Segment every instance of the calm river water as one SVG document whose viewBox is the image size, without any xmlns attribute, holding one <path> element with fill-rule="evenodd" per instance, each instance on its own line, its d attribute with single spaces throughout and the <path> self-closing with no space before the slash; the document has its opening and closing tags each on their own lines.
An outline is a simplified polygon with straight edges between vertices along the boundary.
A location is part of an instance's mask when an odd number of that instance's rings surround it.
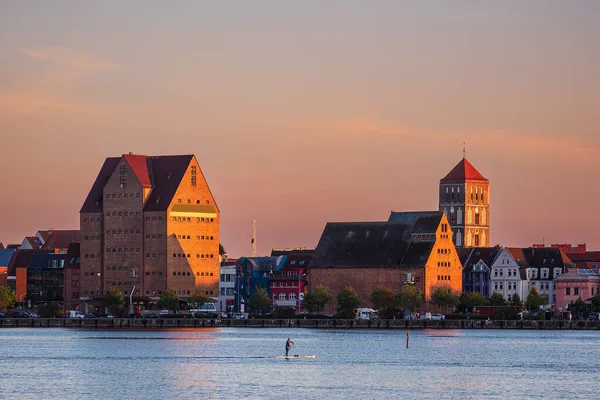
<svg viewBox="0 0 600 400">
<path fill-rule="evenodd" d="M 202 398 L 345 399 L 395 398 L 422 399 L 600 399 L 600 332 L 561 331 L 429 330 L 411 332 L 409 349 L 405 349 L 405 331 L 231 328 L 157 332 L 141 331 L 91 331 L 67 329 L 0 329 L 0 399 L 198 399 Z M 315 355 L 315 359 L 292 360 L 269 358 L 283 354 L 285 341 L 289 335 L 296 344 L 292 354 Z"/>
</svg>

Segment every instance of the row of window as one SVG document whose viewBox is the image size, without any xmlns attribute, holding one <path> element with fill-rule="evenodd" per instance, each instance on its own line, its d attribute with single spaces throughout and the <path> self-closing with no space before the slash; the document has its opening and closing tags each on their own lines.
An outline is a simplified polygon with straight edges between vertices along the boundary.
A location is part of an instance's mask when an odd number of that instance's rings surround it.
<svg viewBox="0 0 600 400">
<path fill-rule="evenodd" d="M 271 286 L 274 287 L 297 287 L 297 286 L 296 282 L 283 282 L 273 281 Z"/>
<path fill-rule="evenodd" d="M 297 298 L 296 293 L 288 293 L 290 294 L 282 293 L 278 293 L 280 294 L 273 293 L 273 300 L 281 300 L 283 301 L 288 300 L 295 301 Z"/>
<path fill-rule="evenodd" d="M 305 264 L 305 260 L 301 260 L 297 263 L 300 265 L 304 265 Z M 292 265 L 295 265 L 297 260 L 293 260 L 289 263 Z"/>
<path fill-rule="evenodd" d="M 183 257 L 184 258 L 191 258 L 191 256 L 190 254 L 180 253 L 173 253 L 173 258 Z M 196 258 L 202 258 L 200 259 L 207 258 L 214 258 L 214 254 L 196 254 Z"/>
<path fill-rule="evenodd" d="M 233 288 L 227 288 L 221 287 L 220 290 L 220 295 L 225 296 L 232 296 L 235 294 Z"/>
<path fill-rule="evenodd" d="M 579 294 L 579 289 L 578 287 L 574 287 L 573 290 L 573 295 L 578 296 Z M 571 289 L 572 288 L 568 287 L 566 289 L 566 295 L 569 296 L 571 295 Z"/>
<path fill-rule="evenodd" d="M 130 216 L 141 216 L 141 212 L 129 212 L 125 211 L 126 212 L 107 212 L 104 214 L 108 217 L 113 216 L 113 217 L 117 216 L 121 217 L 121 216 L 125 217 Z"/>
<path fill-rule="evenodd" d="M 437 266 L 440 267 L 450 267 L 451 265 L 451 263 L 449 262 L 437 262 Z"/>
<path fill-rule="evenodd" d="M 108 235 L 112 233 L 113 234 L 139 234 L 141 233 L 140 229 L 135 230 L 135 232 L 132 228 L 131 230 L 126 229 L 124 230 L 106 230 L 106 234 Z"/>
<path fill-rule="evenodd" d="M 101 257 L 101 255 L 99 254 L 93 254 L 95 253 L 90 254 L 86 253 L 85 255 L 84 253 L 84 258 L 92 258 L 92 259 L 96 258 L 100 259 Z"/>
<path fill-rule="evenodd" d="M 449 254 L 451 253 L 450 249 L 444 249 L 438 248 L 437 250 L 437 254 Z"/>
<path fill-rule="evenodd" d="M 173 274 L 173 276 L 192 276 L 191 272 L 187 271 L 189 272 L 174 271 Z M 212 272 L 196 272 L 196 276 L 214 276 L 214 273 Z"/>
<path fill-rule="evenodd" d="M 189 217 L 172 217 L 173 222 L 187 222 L 189 223 L 194 222 L 194 219 Z M 195 217 L 195 222 L 199 223 L 204 222 L 214 222 L 214 218 L 203 218 L 197 217 L 196 219 Z"/>
<path fill-rule="evenodd" d="M 177 203 L 179 204 L 183 204 L 183 200 L 181 199 L 177 199 Z M 187 199 L 187 204 L 192 204 L 192 200 L 191 199 Z M 210 204 L 210 202 L 209 200 L 205 200 L 205 204 L 208 205 Z M 201 200 L 196 200 L 196 204 L 201 204 Z M 193 186 L 195 186 L 194 184 Z"/>
<path fill-rule="evenodd" d="M 99 217 L 95 218 L 84 218 L 84 221 L 85 223 L 92 222 L 90 223 L 99 222 L 97 223 L 101 222 L 101 218 Z"/>
<path fill-rule="evenodd" d="M 191 240 L 191 236 L 189 235 L 182 235 L 172 234 L 172 237 L 175 238 L 182 240 Z M 196 240 L 214 240 L 214 236 L 210 236 L 198 235 L 196 236 Z"/>
<path fill-rule="evenodd" d="M 223 282 L 231 282 L 235 280 L 235 275 L 233 274 L 220 274 L 220 281 Z"/>
<path fill-rule="evenodd" d="M 438 275 L 438 280 L 447 281 L 451 280 L 451 276 L 445 275 Z"/>
<path fill-rule="evenodd" d="M 127 193 L 121 194 L 123 193 L 113 194 L 106 194 L 106 199 L 110 199 L 110 198 L 114 199 L 119 198 L 139 198 L 142 196 L 141 195 L 138 191 L 138 193 Z"/>
</svg>

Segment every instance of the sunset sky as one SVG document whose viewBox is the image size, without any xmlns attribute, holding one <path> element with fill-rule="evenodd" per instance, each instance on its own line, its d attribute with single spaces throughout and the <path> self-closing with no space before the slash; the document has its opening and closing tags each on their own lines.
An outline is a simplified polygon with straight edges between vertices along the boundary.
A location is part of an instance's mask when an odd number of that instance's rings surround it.
<svg viewBox="0 0 600 400">
<path fill-rule="evenodd" d="M 600 1 L 348 1 L 101 1 L 14 2 L 0 2 L 0 243 L 20 243 L 23 237 L 44 228 L 78 229 L 78 211 L 105 157 L 131 152 L 143 154 L 196 154 L 221 210 L 221 240 L 232 257 L 250 253 L 251 220 L 257 219 L 258 253 L 267 255 L 272 247 L 315 246 L 327 221 L 386 220 L 390 211 L 437 209 L 438 182 L 462 157 L 462 143 L 467 142 L 467 157 L 491 183 L 491 244 L 526 246 L 541 242 L 588 243 L 588 248 L 600 250 Z"/>
</svg>

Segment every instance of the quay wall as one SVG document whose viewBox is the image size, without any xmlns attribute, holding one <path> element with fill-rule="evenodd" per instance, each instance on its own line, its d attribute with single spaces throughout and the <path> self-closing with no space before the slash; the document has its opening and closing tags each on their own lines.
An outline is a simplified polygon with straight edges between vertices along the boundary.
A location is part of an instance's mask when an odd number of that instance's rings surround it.
<svg viewBox="0 0 600 400">
<path fill-rule="evenodd" d="M 145 319 L 133 318 L 77 319 L 25 319 L 5 318 L 0 320 L 0 328 L 16 328 L 20 327 L 43 328 L 117 329 L 130 330 L 147 330 L 189 328 L 216 328 L 237 327 L 260 328 L 290 328 L 335 329 L 499 329 L 544 330 L 600 330 L 600 321 L 564 321 L 560 320 L 540 321 L 521 320 L 509 321 L 462 320 L 386 320 L 370 321 L 366 320 L 316 319 L 253 319 L 243 320 L 221 319 Z"/>
</svg>

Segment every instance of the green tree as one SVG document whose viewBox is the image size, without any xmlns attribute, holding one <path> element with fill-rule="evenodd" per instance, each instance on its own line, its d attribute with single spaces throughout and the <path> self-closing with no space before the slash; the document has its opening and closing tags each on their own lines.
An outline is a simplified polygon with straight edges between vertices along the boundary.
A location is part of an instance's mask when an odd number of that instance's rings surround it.
<svg viewBox="0 0 600 400">
<path fill-rule="evenodd" d="M 545 304 L 546 304 L 546 302 L 544 296 L 540 296 L 535 286 L 532 286 L 532 287 L 528 295 L 526 300 L 526 304 L 529 310 L 539 310 L 539 307 Z"/>
<path fill-rule="evenodd" d="M 115 309 L 121 307 L 124 303 L 124 298 L 120 291 L 114 288 L 105 296 L 104 301 L 104 306 L 113 312 L 114 310 Z"/>
<path fill-rule="evenodd" d="M 268 294 L 264 288 L 262 288 L 252 294 L 249 301 L 249 307 L 254 310 L 258 310 L 262 312 L 268 311 L 271 303 L 271 301 Z"/>
<path fill-rule="evenodd" d="M 522 307 L 522 301 L 520 297 L 517 293 L 514 293 L 509 302 L 510 305 L 516 307 Z"/>
<path fill-rule="evenodd" d="M 371 294 L 371 301 L 373 308 L 377 310 L 380 315 L 393 311 L 394 307 L 394 294 L 391 288 L 384 288 L 377 286 Z"/>
<path fill-rule="evenodd" d="M 413 285 L 409 284 L 404 284 L 400 292 L 395 296 L 395 305 L 409 310 L 410 312 L 414 312 L 415 308 L 423 301 L 423 297 L 417 288 Z"/>
<path fill-rule="evenodd" d="M 174 290 L 170 289 L 164 291 L 160 296 L 158 303 L 159 309 L 170 310 L 175 310 L 179 308 L 179 301 Z"/>
<path fill-rule="evenodd" d="M 338 313 L 342 318 L 349 319 L 354 319 L 356 314 L 355 308 L 357 308 L 360 303 L 360 300 L 356 291 L 350 286 L 346 286 L 337 296 L 337 309 Z"/>
<path fill-rule="evenodd" d="M 315 312 L 323 312 L 327 304 L 331 302 L 332 298 L 328 293 L 328 288 L 322 285 L 318 285 L 314 291 L 310 291 L 305 295 L 304 300 L 304 305 L 307 310 L 312 313 Z"/>
<path fill-rule="evenodd" d="M 49 303 L 42 305 L 38 306 L 38 312 L 41 318 L 52 318 L 59 317 L 61 316 L 60 307 L 55 303 Z"/>
<path fill-rule="evenodd" d="M 488 302 L 485 297 L 478 292 L 472 293 L 462 293 L 459 297 L 459 303 L 461 309 L 467 309 L 468 311 L 472 311 L 474 307 L 484 305 Z"/>
<path fill-rule="evenodd" d="M 440 286 L 435 289 L 431 295 L 430 303 L 436 305 L 445 310 L 449 307 L 454 307 L 457 303 L 457 298 L 449 287 L 445 286 Z"/>
<path fill-rule="evenodd" d="M 7 286 L 0 286 L 0 309 L 4 311 L 4 312 L 16 302 L 16 298 L 15 291 Z"/>
<path fill-rule="evenodd" d="M 220 242 L 219 245 L 219 255 L 224 258 L 225 258 L 225 257 L 227 253 L 227 252 L 224 247 Z"/>
<path fill-rule="evenodd" d="M 586 304 L 581 297 L 577 297 L 579 298 L 573 303 L 572 302 L 571 311 L 575 312 L 577 316 L 581 317 L 583 312 L 586 308 Z"/>
<path fill-rule="evenodd" d="M 196 307 L 200 307 L 206 303 L 210 301 L 209 297 L 205 295 L 204 291 L 200 289 L 196 289 L 194 293 L 188 298 L 188 304 L 192 304 Z"/>
<path fill-rule="evenodd" d="M 600 311 L 600 293 L 598 293 L 590 299 L 593 307 L 593 311 L 598 312 Z"/>
<path fill-rule="evenodd" d="M 503 297 L 499 292 L 495 291 L 494 291 L 490 297 L 489 301 L 492 306 L 502 306 L 506 305 L 506 302 Z"/>
</svg>

